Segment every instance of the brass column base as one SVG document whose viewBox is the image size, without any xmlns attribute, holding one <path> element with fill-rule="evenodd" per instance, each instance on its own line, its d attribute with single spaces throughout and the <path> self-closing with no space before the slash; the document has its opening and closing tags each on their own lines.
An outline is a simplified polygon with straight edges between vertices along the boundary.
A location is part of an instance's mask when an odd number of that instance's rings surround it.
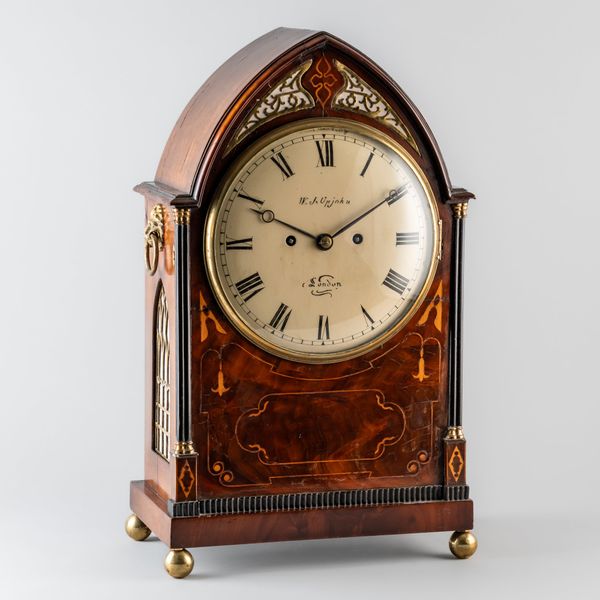
<svg viewBox="0 0 600 600">
<path fill-rule="evenodd" d="M 455 531 L 452 535 L 449 541 L 449 547 L 452 554 L 459 559 L 466 559 L 472 556 L 476 552 L 478 545 L 475 535 L 470 531 Z"/>
</svg>

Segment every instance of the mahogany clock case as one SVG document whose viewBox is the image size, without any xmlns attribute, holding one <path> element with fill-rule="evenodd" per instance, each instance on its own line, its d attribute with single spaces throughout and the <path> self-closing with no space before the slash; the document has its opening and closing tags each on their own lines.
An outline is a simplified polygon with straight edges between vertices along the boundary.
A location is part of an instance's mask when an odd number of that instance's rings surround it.
<svg viewBox="0 0 600 600">
<path fill-rule="evenodd" d="M 461 330 L 462 228 L 470 193 L 451 187 L 437 144 L 423 118 L 401 89 L 374 63 L 346 43 L 324 32 L 279 28 L 243 48 L 212 75 L 185 108 L 166 145 L 154 180 L 136 187 L 146 201 L 148 270 L 146 278 L 146 361 L 145 480 L 131 483 L 131 507 L 135 514 L 171 548 L 281 540 L 426 531 L 471 530 L 473 509 L 466 480 L 466 448 L 461 425 Z M 205 223 L 210 203 L 228 168 L 252 143 L 285 124 L 313 118 L 345 119 L 375 128 L 404 148 L 428 178 L 439 214 L 442 237 L 437 267 L 427 295 L 407 324 L 388 341 L 360 356 L 332 364 L 307 364 L 273 356 L 249 342 L 228 321 L 219 306 L 207 278 L 203 252 Z"/>
</svg>

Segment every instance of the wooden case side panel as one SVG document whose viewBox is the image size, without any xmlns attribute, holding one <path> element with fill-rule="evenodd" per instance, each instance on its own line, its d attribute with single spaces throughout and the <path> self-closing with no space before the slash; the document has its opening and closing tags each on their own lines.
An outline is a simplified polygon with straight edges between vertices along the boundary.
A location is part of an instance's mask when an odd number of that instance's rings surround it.
<svg viewBox="0 0 600 600">
<path fill-rule="evenodd" d="M 157 295 L 161 285 L 165 290 L 168 313 L 170 357 L 169 361 L 170 383 L 170 443 L 169 454 L 171 454 L 175 443 L 176 403 L 176 391 L 175 338 L 176 332 L 174 256 L 173 249 L 174 228 L 172 215 L 168 203 L 165 199 L 150 195 L 145 196 L 145 223 L 156 205 L 163 206 L 164 228 L 164 249 L 160 252 L 157 271 L 152 276 L 145 268 L 145 391 L 144 396 L 145 410 L 144 461 L 145 479 L 154 483 L 168 494 L 173 492 L 173 474 L 174 470 L 172 457 L 168 461 L 153 450 L 154 432 L 155 368 L 155 335 Z"/>
</svg>

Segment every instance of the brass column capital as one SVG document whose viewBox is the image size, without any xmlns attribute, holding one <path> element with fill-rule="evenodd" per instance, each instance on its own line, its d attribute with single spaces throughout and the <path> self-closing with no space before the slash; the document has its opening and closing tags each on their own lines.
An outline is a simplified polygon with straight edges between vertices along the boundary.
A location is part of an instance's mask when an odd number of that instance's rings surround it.
<svg viewBox="0 0 600 600">
<path fill-rule="evenodd" d="M 176 225 L 189 225 L 190 221 L 191 209 L 187 208 L 175 208 L 173 210 L 174 216 L 174 220 Z"/>
<path fill-rule="evenodd" d="M 462 426 L 450 426 L 447 430 L 445 435 L 445 439 L 450 440 L 463 440 L 465 439 Z"/>
<path fill-rule="evenodd" d="M 192 441 L 181 441 L 176 443 L 174 453 L 177 456 L 182 456 L 196 454 L 193 445 Z"/>
<path fill-rule="evenodd" d="M 461 219 L 459 218 L 464 218 L 467 216 L 468 208 L 468 203 L 466 202 L 460 202 L 462 203 L 453 204 L 452 206 L 452 210 L 455 217 Z"/>
</svg>

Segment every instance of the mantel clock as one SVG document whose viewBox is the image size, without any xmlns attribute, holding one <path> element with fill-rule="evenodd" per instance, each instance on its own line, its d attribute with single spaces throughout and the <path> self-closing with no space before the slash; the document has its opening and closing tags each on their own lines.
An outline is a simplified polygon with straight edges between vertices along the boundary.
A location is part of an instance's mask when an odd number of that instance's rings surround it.
<svg viewBox="0 0 600 600">
<path fill-rule="evenodd" d="M 238 52 L 214 73 L 185 108 L 166 145 L 154 180 L 135 187 L 145 197 L 146 321 L 145 479 L 131 483 L 131 514 L 126 527 L 130 536 L 141 541 L 153 531 L 170 549 L 164 564 L 171 576 L 185 577 L 194 563 L 185 547 L 409 532 L 454 531 L 449 546 L 455 556 L 465 559 L 477 549 L 472 529 L 472 507 L 465 472 L 466 448 L 461 423 L 461 329 L 463 226 L 471 193 L 451 187 L 438 146 L 420 113 L 394 81 L 367 57 L 336 37 L 314 30 L 276 29 Z"/>
</svg>

